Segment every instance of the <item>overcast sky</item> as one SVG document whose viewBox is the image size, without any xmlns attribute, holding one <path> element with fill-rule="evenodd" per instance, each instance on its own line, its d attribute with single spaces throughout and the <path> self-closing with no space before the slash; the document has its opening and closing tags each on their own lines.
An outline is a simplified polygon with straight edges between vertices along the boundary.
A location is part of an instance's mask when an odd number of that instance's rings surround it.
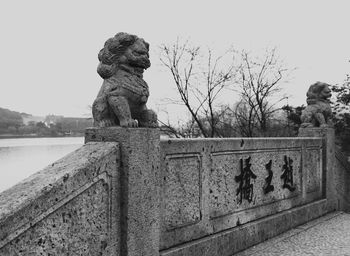
<svg viewBox="0 0 350 256">
<path fill-rule="evenodd" d="M 350 53 L 349 15 L 350 1 L 313 1 L 309 0 L 271 1 L 262 0 L 252 1 L 217 1 L 164 0 L 154 1 L 58 0 L 54 1 L 46 0 L 10 0 L 0 2 L 0 71 L 0 107 L 36 115 L 58 114 L 68 116 L 83 116 L 90 112 L 87 105 L 91 105 L 102 83 L 101 79 L 96 72 L 98 51 L 102 48 L 105 40 L 119 32 L 126 32 L 138 35 L 150 43 L 152 67 L 145 72 L 144 78 L 148 82 L 151 93 L 148 105 L 159 111 L 158 103 L 162 98 L 176 96 L 171 76 L 159 65 L 158 46 L 164 43 L 168 44 L 175 41 L 177 37 L 190 38 L 193 43 L 219 51 L 233 45 L 236 49 L 256 50 L 277 46 L 280 55 L 288 66 L 297 68 L 293 75 L 293 79 L 286 86 L 284 92 L 290 95 L 289 103 L 295 105 L 305 104 L 305 94 L 310 84 L 319 80 L 330 83 L 341 83 L 350 71 L 349 65 Z"/>
</svg>

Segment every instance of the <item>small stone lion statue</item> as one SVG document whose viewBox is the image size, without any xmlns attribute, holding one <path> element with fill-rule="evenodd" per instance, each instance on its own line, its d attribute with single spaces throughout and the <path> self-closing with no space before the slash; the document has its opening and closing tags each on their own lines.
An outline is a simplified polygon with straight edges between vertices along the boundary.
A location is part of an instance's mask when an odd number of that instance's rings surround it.
<svg viewBox="0 0 350 256">
<path fill-rule="evenodd" d="M 315 84 L 311 85 L 307 93 L 307 102 L 308 106 L 303 110 L 301 117 L 302 124 L 301 125 L 302 128 L 313 127 L 332 127 L 332 112 L 329 99 L 331 96 L 331 91 L 328 84 L 320 82 L 316 82 Z"/>
<path fill-rule="evenodd" d="M 136 36 L 125 33 L 117 33 L 114 37 L 107 40 L 98 55 L 99 63 L 97 70 L 98 74 L 104 79 L 102 86 L 92 106 L 92 112 L 94 120 L 94 127 L 101 127 L 118 126 L 127 127 L 158 127 L 157 116 L 155 112 L 145 107 L 149 96 L 149 89 L 147 84 L 143 79 L 143 73 L 145 69 L 149 68 L 151 64 L 149 58 L 149 44 L 142 39 Z"/>
</svg>

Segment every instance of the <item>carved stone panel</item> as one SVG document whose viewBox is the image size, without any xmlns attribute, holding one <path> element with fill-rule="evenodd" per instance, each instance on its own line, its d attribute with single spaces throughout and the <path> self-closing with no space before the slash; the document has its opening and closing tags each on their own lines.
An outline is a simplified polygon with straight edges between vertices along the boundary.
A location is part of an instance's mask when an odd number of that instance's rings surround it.
<svg viewBox="0 0 350 256">
<path fill-rule="evenodd" d="M 200 205 L 201 193 L 201 157 L 197 154 L 184 154 L 182 155 L 171 155 L 166 157 L 166 165 L 163 183 L 164 207 L 164 219 L 163 224 L 165 229 L 169 230 L 178 227 L 184 226 L 198 222 L 201 217 L 201 209 Z"/>
<path fill-rule="evenodd" d="M 297 149 L 295 150 L 285 150 L 275 151 L 269 150 L 257 152 L 221 152 L 213 153 L 211 157 L 212 162 L 209 177 L 209 198 L 210 218 L 215 218 L 233 213 L 297 196 L 301 194 L 301 151 Z"/>
<path fill-rule="evenodd" d="M 307 174 L 306 189 L 307 193 L 311 193 L 313 192 L 320 191 L 321 187 L 321 166 L 320 151 L 319 147 L 314 149 L 307 149 L 306 152 L 306 157 L 307 161 L 306 162 L 307 170 Z"/>
<path fill-rule="evenodd" d="M 57 209 L 49 209 L 42 220 L 38 222 L 33 221 L 32 226 L 6 245 L 0 249 L 0 255 L 6 255 L 10 256 L 15 255 L 110 255 L 110 250 L 108 234 L 110 230 L 109 221 L 109 209 L 110 205 L 109 200 L 108 186 L 102 179 Z"/>
</svg>

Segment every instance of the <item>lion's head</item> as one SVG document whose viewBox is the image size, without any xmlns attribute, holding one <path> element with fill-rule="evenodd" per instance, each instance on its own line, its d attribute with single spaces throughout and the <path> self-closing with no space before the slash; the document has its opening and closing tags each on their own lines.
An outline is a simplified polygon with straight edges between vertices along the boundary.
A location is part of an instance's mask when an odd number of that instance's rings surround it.
<svg viewBox="0 0 350 256">
<path fill-rule="evenodd" d="M 310 105 L 315 104 L 318 102 L 322 101 L 327 102 L 331 96 L 331 91 L 328 84 L 321 82 L 316 82 L 316 83 L 311 85 L 306 95 L 307 95 L 307 104 Z"/>
<path fill-rule="evenodd" d="M 122 32 L 117 34 L 112 38 L 108 39 L 105 43 L 103 49 L 101 49 L 98 55 L 98 58 L 100 62 L 97 71 L 100 76 L 104 79 L 106 79 L 114 75 L 118 68 L 122 65 L 128 66 L 137 69 L 141 72 L 145 69 L 149 68 L 151 64 L 149 58 L 149 44 L 141 38 L 137 37 L 136 35 L 132 35 Z"/>
</svg>

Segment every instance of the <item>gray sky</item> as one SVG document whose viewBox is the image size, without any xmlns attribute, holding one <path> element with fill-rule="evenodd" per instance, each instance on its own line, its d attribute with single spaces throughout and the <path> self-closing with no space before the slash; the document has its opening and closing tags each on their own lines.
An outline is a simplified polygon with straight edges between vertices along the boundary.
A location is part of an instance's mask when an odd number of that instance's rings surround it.
<svg viewBox="0 0 350 256">
<path fill-rule="evenodd" d="M 256 50 L 277 46 L 280 55 L 288 66 L 297 68 L 291 81 L 286 86 L 284 92 L 290 95 L 289 104 L 298 105 L 305 103 L 305 94 L 309 85 L 318 80 L 330 83 L 341 83 L 349 71 L 350 48 L 349 21 L 350 1 L 314 1 L 310 0 L 270 1 L 265 0 L 247 1 L 223 1 L 167 0 L 152 1 L 62 0 L 58 1 L 40 0 L 6 0 L 0 2 L 0 29 L 1 33 L 0 50 L 0 106 L 14 110 L 38 115 L 57 114 L 68 116 L 82 116 L 89 112 L 87 106 L 91 105 L 102 83 L 101 79 L 95 71 L 98 64 L 97 55 L 106 40 L 118 32 L 126 32 L 140 36 L 150 43 L 152 67 L 145 72 L 145 79 L 149 84 L 151 92 L 149 106 L 159 111 L 158 103 L 162 98 L 176 95 L 170 75 L 160 66 L 158 58 L 158 45 L 174 42 L 178 36 L 191 39 L 193 43 L 219 51 L 233 45 L 236 49 Z M 174 108 L 169 108 L 170 114 L 175 116 Z"/>
</svg>

